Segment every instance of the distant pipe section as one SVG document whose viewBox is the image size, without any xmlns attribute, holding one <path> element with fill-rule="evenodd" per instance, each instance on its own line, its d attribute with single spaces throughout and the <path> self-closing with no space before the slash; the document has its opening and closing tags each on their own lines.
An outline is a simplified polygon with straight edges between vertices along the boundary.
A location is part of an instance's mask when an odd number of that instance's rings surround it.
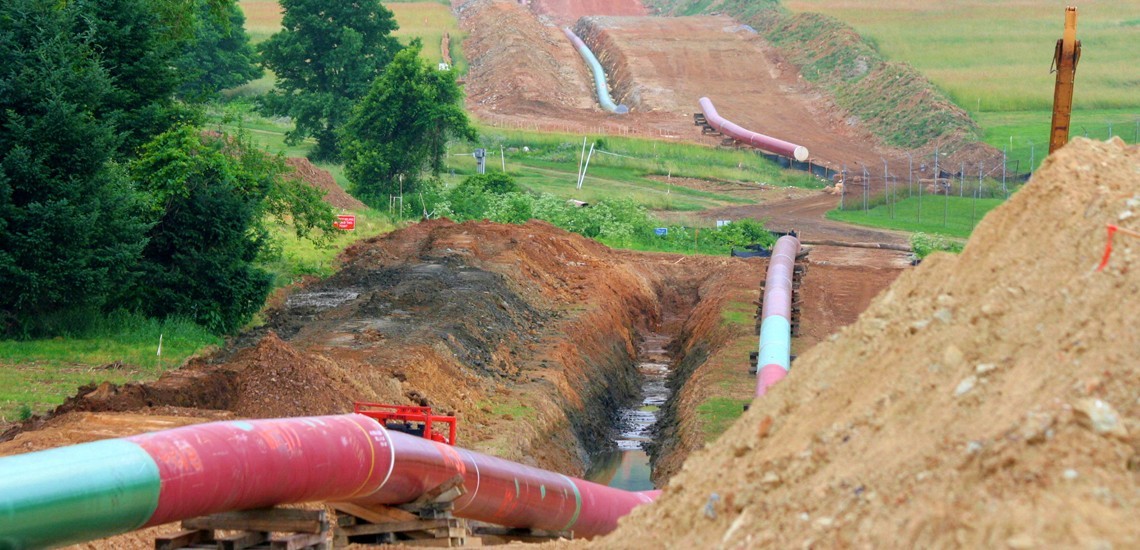
<svg viewBox="0 0 1140 550">
<path fill-rule="evenodd" d="M 456 516 L 512 527 L 573 531 L 577 536 L 590 537 L 610 532 L 635 506 L 653 501 L 660 491 L 632 492 L 616 489 L 386 429 L 368 416 L 347 415 L 261 420 L 216 422 L 0 458 L 0 549 L 41 548 L 83 542 L 174 521 L 220 512 L 302 502 L 333 501 L 389 505 L 407 503 L 455 476 L 463 476 L 466 493 L 454 502 Z"/>
<path fill-rule="evenodd" d="M 698 101 L 709 125 L 720 132 L 748 145 L 803 162 L 809 158 L 809 153 L 806 147 L 745 129 L 740 126 L 725 119 L 718 114 L 711 101 L 706 97 L 702 97 Z"/>
<path fill-rule="evenodd" d="M 625 114 L 629 112 L 628 106 L 615 104 L 609 93 L 605 73 L 600 63 L 596 57 L 583 41 L 573 33 L 570 28 L 564 27 L 563 31 L 575 46 L 580 54 L 586 61 L 592 70 L 594 78 L 599 102 L 602 107 L 607 110 L 619 114 Z"/>
<path fill-rule="evenodd" d="M 791 306 L 793 290 L 793 279 L 795 259 L 800 249 L 800 241 L 791 235 L 779 238 L 773 248 L 766 277 L 761 320 L 761 331 L 759 345 L 756 396 L 764 396 L 768 388 L 785 377 L 790 369 L 791 327 Z"/>
</svg>

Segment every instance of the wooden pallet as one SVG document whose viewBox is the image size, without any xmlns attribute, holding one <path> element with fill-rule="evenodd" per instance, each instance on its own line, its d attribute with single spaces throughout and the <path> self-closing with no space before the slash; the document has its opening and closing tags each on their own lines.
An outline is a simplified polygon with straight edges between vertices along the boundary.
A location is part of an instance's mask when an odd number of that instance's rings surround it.
<svg viewBox="0 0 1140 550">
<path fill-rule="evenodd" d="M 182 530 L 171 535 L 156 537 L 154 544 L 156 550 L 192 549 L 249 550 L 278 550 L 327 549 L 331 534 L 330 525 L 325 510 L 311 510 L 276 508 L 268 508 L 221 513 L 184 520 L 181 525 Z M 218 533 L 225 530 L 227 534 Z"/>
<path fill-rule="evenodd" d="M 480 537 L 473 536 L 466 520 L 453 517 L 452 512 L 455 500 L 466 493 L 462 476 L 455 476 L 425 493 L 413 503 L 397 506 L 368 506 L 352 503 L 331 503 L 332 507 L 338 512 L 333 541 L 335 547 L 342 547 L 351 544 L 397 544 L 413 546 L 445 547 L 482 546 Z"/>
</svg>

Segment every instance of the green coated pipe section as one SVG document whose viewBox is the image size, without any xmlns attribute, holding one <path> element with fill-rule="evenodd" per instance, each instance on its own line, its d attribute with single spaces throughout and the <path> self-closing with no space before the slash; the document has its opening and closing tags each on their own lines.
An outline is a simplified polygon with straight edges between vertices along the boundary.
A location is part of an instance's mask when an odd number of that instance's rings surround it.
<svg viewBox="0 0 1140 550">
<path fill-rule="evenodd" d="M 0 462 L 0 550 L 17 550 L 65 545 L 134 530 L 144 525 L 156 510 L 161 485 L 158 467 L 148 453 L 132 442 L 114 439 L 8 457 Z"/>
</svg>

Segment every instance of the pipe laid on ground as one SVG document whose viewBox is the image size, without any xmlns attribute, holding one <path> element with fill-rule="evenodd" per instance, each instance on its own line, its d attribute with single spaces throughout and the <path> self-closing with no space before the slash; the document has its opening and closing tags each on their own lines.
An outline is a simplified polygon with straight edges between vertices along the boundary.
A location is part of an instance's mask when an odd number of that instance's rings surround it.
<svg viewBox="0 0 1140 550">
<path fill-rule="evenodd" d="M 766 278 L 763 301 L 759 346 L 756 397 L 763 396 L 769 387 L 784 378 L 790 370 L 791 310 L 794 264 L 800 248 L 800 241 L 791 235 L 779 238 L 773 247 Z"/>
<path fill-rule="evenodd" d="M 586 61 L 590 67 L 594 77 L 596 89 L 600 105 L 607 110 L 619 114 L 625 114 L 629 112 L 628 106 L 615 104 L 609 93 L 605 73 L 599 61 L 585 43 L 578 37 L 573 32 L 569 27 L 564 27 L 563 31 L 577 49 L 580 54 Z"/>
<path fill-rule="evenodd" d="M 795 159 L 802 162 L 808 159 L 809 153 L 806 147 L 745 129 L 725 119 L 718 114 L 711 101 L 706 96 L 699 99 L 700 106 L 708 124 L 718 131 L 750 146 Z"/>
<path fill-rule="evenodd" d="M 302 502 L 347 501 L 362 504 L 399 504 L 408 502 L 457 475 L 462 475 L 467 492 L 455 501 L 455 516 L 508 526 L 551 530 L 572 530 L 579 536 L 590 537 L 614 530 L 619 519 L 636 506 L 654 500 L 660 491 L 628 492 L 385 429 L 378 422 L 362 415 L 350 415 L 216 422 L 0 458 L 0 549 L 42 548 L 93 540 L 159 524 L 220 512 Z"/>
</svg>

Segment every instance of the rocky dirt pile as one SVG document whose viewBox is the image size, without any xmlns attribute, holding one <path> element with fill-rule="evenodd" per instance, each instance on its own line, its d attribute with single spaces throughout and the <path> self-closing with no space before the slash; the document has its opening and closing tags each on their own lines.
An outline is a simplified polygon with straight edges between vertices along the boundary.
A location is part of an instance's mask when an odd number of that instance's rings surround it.
<svg viewBox="0 0 1140 550">
<path fill-rule="evenodd" d="M 306 158 L 291 158 L 286 158 L 286 164 L 293 169 L 292 175 L 323 192 L 324 201 L 336 208 L 344 210 L 360 210 L 365 208 L 364 204 L 350 195 L 338 185 L 332 175 L 328 172 L 315 166 Z"/>
<path fill-rule="evenodd" d="M 1134 315 L 1140 308 L 1140 240 L 1119 235 L 1106 270 L 1095 271 L 1104 250 L 1107 222 L 1135 229 L 1140 200 L 1140 148 L 1078 139 L 1046 161 L 1031 183 L 983 220 L 961 256 L 932 256 L 917 269 L 905 273 L 853 324 L 798 358 L 790 376 L 759 402 L 710 448 L 691 457 L 657 504 L 635 511 L 615 533 L 597 542 L 606 547 L 686 546 L 759 547 L 847 546 L 890 547 L 1136 547 L 1140 542 L 1140 371 L 1134 358 L 1140 346 Z"/>
</svg>

